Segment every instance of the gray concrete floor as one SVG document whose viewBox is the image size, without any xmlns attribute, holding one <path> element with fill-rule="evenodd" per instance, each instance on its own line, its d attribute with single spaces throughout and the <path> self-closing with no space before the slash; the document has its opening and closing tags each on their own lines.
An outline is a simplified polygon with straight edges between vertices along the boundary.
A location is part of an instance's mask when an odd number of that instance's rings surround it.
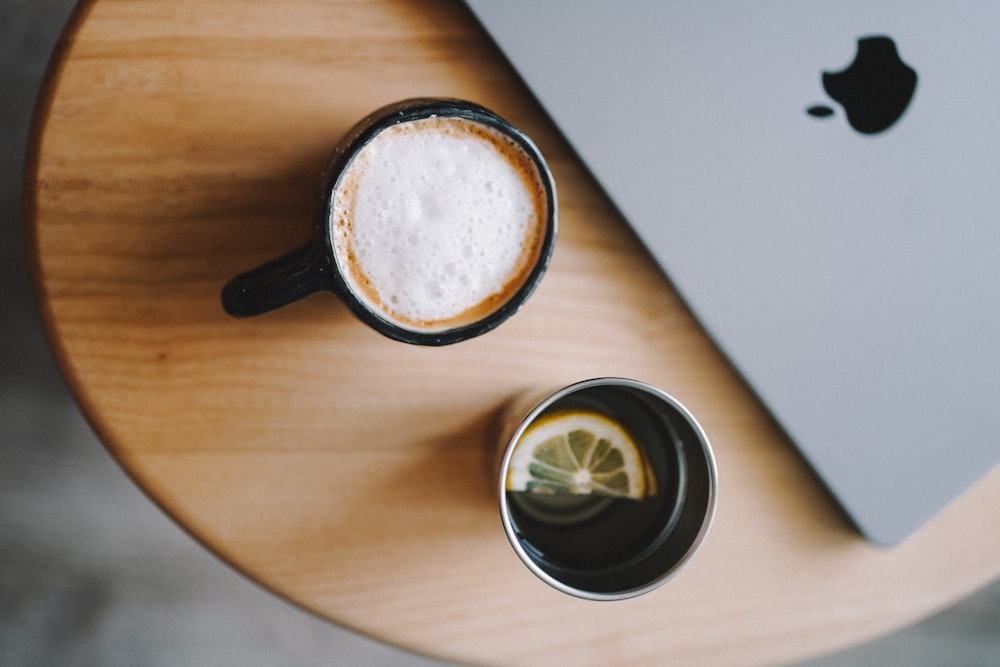
<svg viewBox="0 0 1000 667">
<path fill-rule="evenodd" d="M 440 663 L 365 639 L 308 615 L 258 588 L 201 548 L 149 502 L 110 459 L 83 420 L 51 359 L 36 313 L 25 254 L 21 202 L 23 159 L 30 115 L 46 61 L 73 4 L 72 0 L 0 0 L 0 667 L 61 666 L 166 666 L 379 665 L 429 667 Z M 925 622 L 867 645 L 805 663 L 800 667 L 937 666 L 1000 667 L 1000 582 Z"/>
</svg>

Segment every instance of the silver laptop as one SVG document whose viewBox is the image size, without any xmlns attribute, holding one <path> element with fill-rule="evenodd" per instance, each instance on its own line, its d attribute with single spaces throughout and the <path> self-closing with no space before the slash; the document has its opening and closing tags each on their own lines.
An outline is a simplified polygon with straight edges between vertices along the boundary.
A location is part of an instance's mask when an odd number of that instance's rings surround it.
<svg viewBox="0 0 1000 667">
<path fill-rule="evenodd" d="M 754 389 L 866 537 L 881 546 L 900 543 L 1000 461 L 1000 2 L 783 2 L 468 0 L 469 5 L 641 238 L 709 333 Z"/>
</svg>

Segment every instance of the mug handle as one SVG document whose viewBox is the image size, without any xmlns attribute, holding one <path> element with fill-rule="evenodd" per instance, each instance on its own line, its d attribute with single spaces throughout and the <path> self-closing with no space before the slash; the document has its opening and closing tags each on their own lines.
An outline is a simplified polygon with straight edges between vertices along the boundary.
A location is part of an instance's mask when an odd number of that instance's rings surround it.
<svg viewBox="0 0 1000 667">
<path fill-rule="evenodd" d="M 233 317 L 249 317 L 269 312 L 326 288 L 325 267 L 311 242 L 303 246 L 233 278 L 222 288 L 222 304 L 225 311 Z"/>
</svg>

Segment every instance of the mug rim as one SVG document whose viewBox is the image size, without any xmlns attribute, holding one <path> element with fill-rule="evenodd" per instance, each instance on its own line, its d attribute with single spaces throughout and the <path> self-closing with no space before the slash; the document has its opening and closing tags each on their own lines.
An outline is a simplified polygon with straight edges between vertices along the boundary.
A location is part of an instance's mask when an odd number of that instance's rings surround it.
<svg viewBox="0 0 1000 667">
<path fill-rule="evenodd" d="M 555 589 L 578 598 L 597 601 L 611 601 L 629 599 L 657 589 L 678 574 L 692 559 L 701 548 L 714 521 L 717 505 L 718 472 L 714 452 L 706 433 L 689 409 L 673 396 L 648 383 L 628 378 L 610 376 L 582 380 L 547 393 L 529 409 L 506 440 L 500 444 L 502 451 L 497 478 L 498 501 L 501 519 L 506 537 L 520 560 L 536 577 Z M 643 584 L 610 592 L 587 590 L 564 582 L 539 565 L 520 541 L 512 518 L 506 492 L 506 476 L 514 450 L 525 430 L 547 409 L 562 398 L 589 388 L 611 386 L 633 390 L 649 395 L 665 404 L 687 423 L 697 438 L 706 468 L 708 493 L 705 502 L 705 509 L 697 532 L 689 537 L 690 545 L 671 566 Z"/>
<path fill-rule="evenodd" d="M 323 191 L 314 221 L 313 251 L 323 266 L 317 273 L 326 276 L 329 283 L 327 288 L 339 295 L 356 317 L 380 333 L 394 340 L 417 345 L 442 346 L 470 339 L 491 331 L 515 314 L 534 292 L 546 270 L 553 254 L 557 232 L 557 194 L 551 170 L 538 147 L 526 134 L 492 111 L 476 103 L 455 98 L 422 97 L 407 99 L 387 105 L 375 110 L 352 127 L 334 149 L 323 172 Z M 343 175 L 358 152 L 384 130 L 400 124 L 432 117 L 457 117 L 495 129 L 511 139 L 526 153 L 538 171 L 546 199 L 545 230 L 539 255 L 521 286 L 502 304 L 481 319 L 452 328 L 430 331 L 409 328 L 385 318 L 377 311 L 367 306 L 348 283 L 338 261 L 332 238 L 332 221 L 336 190 Z"/>
</svg>

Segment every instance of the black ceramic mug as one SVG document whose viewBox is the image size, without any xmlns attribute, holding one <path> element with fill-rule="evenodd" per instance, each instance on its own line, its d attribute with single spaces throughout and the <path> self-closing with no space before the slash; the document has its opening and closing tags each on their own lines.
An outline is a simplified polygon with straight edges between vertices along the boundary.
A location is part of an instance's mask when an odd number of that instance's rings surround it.
<svg viewBox="0 0 1000 667">
<path fill-rule="evenodd" d="M 257 316 L 322 290 L 336 293 L 360 320 L 392 339 L 419 345 L 446 345 L 488 333 L 516 312 L 532 293 L 545 272 L 554 247 L 557 232 L 556 193 L 552 175 L 540 151 L 526 135 L 487 108 L 466 101 L 436 98 L 409 99 L 379 109 L 355 125 L 334 149 L 323 176 L 324 187 L 315 214 L 311 239 L 302 247 L 232 279 L 222 290 L 222 307 L 233 317 Z"/>
</svg>

